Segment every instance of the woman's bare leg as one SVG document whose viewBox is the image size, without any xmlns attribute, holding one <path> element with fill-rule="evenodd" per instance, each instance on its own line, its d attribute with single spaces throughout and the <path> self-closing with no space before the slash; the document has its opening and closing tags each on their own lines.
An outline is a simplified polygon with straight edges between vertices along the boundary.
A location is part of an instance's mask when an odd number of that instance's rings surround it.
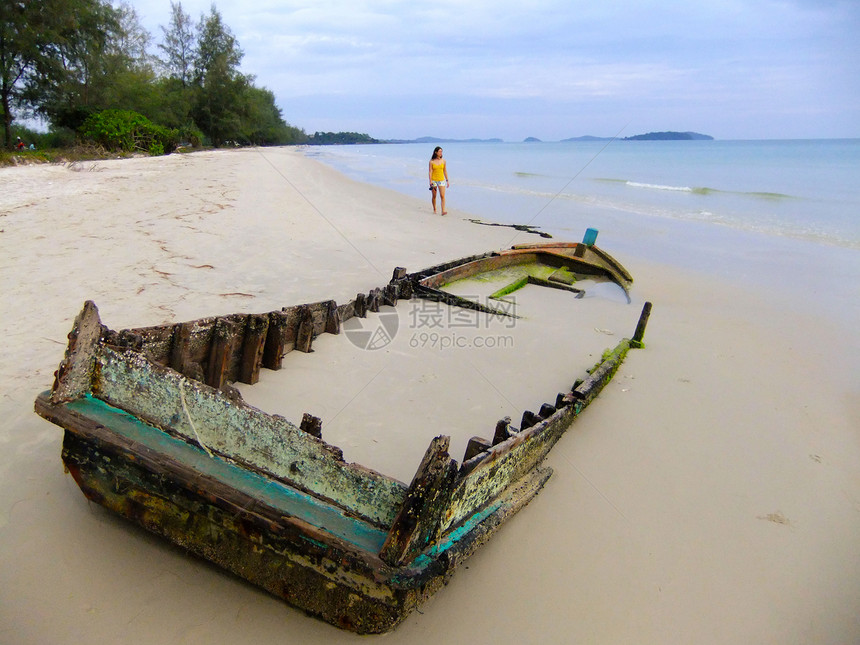
<svg viewBox="0 0 860 645">
<path fill-rule="evenodd" d="M 431 198 L 433 209 L 434 215 L 436 212 L 436 206 L 437 190 L 436 186 L 433 186 L 432 189 L 432 198 Z"/>
<path fill-rule="evenodd" d="M 439 186 L 439 190 L 441 199 L 441 207 L 442 215 L 447 215 L 446 204 L 446 200 L 445 196 L 446 188 L 443 186 Z M 435 204 L 435 198 L 434 200 L 434 206 Z M 435 205 L 434 207 L 434 213 L 435 211 Z M 435 196 L 435 190 L 434 193 Z"/>
</svg>

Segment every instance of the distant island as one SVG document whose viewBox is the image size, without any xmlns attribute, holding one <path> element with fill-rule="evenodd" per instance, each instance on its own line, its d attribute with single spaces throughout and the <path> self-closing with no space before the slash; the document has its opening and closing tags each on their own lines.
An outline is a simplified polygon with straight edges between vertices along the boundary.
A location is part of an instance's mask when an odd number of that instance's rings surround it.
<svg viewBox="0 0 860 645">
<path fill-rule="evenodd" d="M 483 139 L 476 138 L 466 139 L 437 138 L 428 136 L 410 140 L 387 140 L 386 143 L 468 143 L 502 143 L 503 139 L 499 138 Z"/>
<path fill-rule="evenodd" d="M 582 142 L 605 141 L 611 141 L 613 137 L 600 137 L 588 135 L 564 139 L 560 142 Z"/>
<path fill-rule="evenodd" d="M 694 140 L 713 140 L 713 136 L 692 132 L 681 132 L 667 131 L 665 132 L 653 132 L 624 138 L 623 140 L 632 141 L 671 141 Z"/>
<path fill-rule="evenodd" d="M 665 132 L 654 132 L 626 137 L 619 139 L 626 141 L 672 141 L 695 140 L 713 140 L 713 136 L 692 132 L 683 132 L 667 131 Z M 587 135 L 578 137 L 565 139 L 561 142 L 583 142 L 612 141 L 613 137 L 599 137 Z"/>
<path fill-rule="evenodd" d="M 504 143 L 503 139 L 499 138 L 481 139 L 477 138 L 465 139 L 440 138 L 427 136 L 414 139 L 375 139 L 364 133 L 348 132 L 317 132 L 308 137 L 307 144 L 312 145 L 338 145 L 361 144 L 397 144 L 418 143 L 425 144 L 448 143 Z M 668 131 L 664 132 L 654 132 L 618 139 L 624 141 L 674 141 L 697 140 L 713 140 L 713 136 L 692 132 L 683 132 Z M 575 142 L 589 142 L 612 141 L 614 137 L 601 137 L 586 135 L 561 140 L 560 143 Z M 541 139 L 534 137 L 528 137 L 522 142 L 527 143 L 544 143 Z"/>
</svg>

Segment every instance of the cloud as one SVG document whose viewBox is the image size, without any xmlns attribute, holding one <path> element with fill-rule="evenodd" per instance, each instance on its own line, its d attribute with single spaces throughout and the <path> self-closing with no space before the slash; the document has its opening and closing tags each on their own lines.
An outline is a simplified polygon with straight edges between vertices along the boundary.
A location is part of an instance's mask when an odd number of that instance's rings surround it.
<svg viewBox="0 0 860 645">
<path fill-rule="evenodd" d="M 256 1 L 223 0 L 215 3 L 245 51 L 244 68 L 274 93 L 289 121 L 312 131 L 320 124 L 342 118 L 340 129 L 359 129 L 364 111 L 388 114 L 385 133 L 370 132 L 379 136 L 419 136 L 406 124 L 427 123 L 427 112 L 438 114 L 438 121 L 472 123 L 472 114 L 480 112 L 485 128 L 494 121 L 499 124 L 498 136 L 517 138 L 510 125 L 517 114 L 545 115 L 548 131 L 564 128 L 560 116 L 574 107 L 600 115 L 649 110 L 655 123 L 662 123 L 686 111 L 692 128 L 753 136 L 744 123 L 745 106 L 771 106 L 774 132 L 783 131 L 786 136 L 829 136 L 827 118 L 842 124 L 860 121 L 858 101 L 858 4 L 852 0 L 663 0 L 587 2 L 576 0 L 469 1 L 446 0 L 424 3 L 389 0 Z M 169 0 L 133 0 L 157 38 L 169 14 Z M 182 7 L 195 18 L 209 11 L 211 0 L 187 0 Z M 805 104 L 811 120 L 800 127 Z M 860 136 L 859 125 L 845 135 Z M 344 111 L 342 101 L 359 107 Z M 307 106 L 306 111 L 290 112 L 297 106 Z M 710 108 L 720 104 L 722 114 Z M 695 121 L 706 114 L 708 122 Z"/>
</svg>

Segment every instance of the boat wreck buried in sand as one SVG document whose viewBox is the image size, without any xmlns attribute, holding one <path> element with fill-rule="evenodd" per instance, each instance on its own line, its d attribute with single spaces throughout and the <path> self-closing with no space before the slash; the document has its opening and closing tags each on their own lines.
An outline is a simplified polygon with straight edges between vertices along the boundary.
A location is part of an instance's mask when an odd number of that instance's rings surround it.
<svg viewBox="0 0 860 645">
<path fill-rule="evenodd" d="M 345 460 L 340 449 L 323 441 L 320 420 L 306 413 L 299 425 L 246 404 L 229 382 L 256 383 L 261 368 L 280 369 L 283 356 L 292 350 L 308 352 L 317 334 L 340 333 L 342 322 L 405 298 L 429 298 L 455 306 L 491 309 L 447 293 L 440 287 L 453 280 L 511 266 L 541 267 L 534 283 L 575 291 L 566 275 L 600 275 L 627 290 L 633 280 L 622 266 L 599 248 L 584 243 L 524 245 L 453 261 L 411 274 L 398 267 L 390 283 L 341 306 L 329 300 L 262 314 L 240 314 L 116 332 L 101 324 L 96 306 L 88 300 L 75 322 L 52 388 L 36 398 L 36 413 L 65 429 L 61 458 L 86 497 L 265 589 L 310 614 L 339 627 L 361 633 L 387 632 L 450 579 L 455 568 L 536 495 L 552 473 L 541 461 L 570 424 L 609 381 L 630 348 L 640 346 L 651 304 L 647 304 L 632 340 L 624 339 L 568 390 L 535 412 L 525 411 L 518 429 L 506 418 L 498 423 L 491 438 L 472 437 L 461 464 L 448 455 L 449 436 L 433 438 L 410 485 Z"/>
</svg>

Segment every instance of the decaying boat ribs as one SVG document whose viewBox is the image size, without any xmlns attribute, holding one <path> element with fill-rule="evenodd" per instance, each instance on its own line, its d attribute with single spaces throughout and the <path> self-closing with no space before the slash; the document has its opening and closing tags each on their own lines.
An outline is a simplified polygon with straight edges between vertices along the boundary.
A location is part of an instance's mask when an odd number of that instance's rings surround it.
<svg viewBox="0 0 860 645">
<path fill-rule="evenodd" d="M 549 244 L 522 246 L 454 261 L 412 274 L 399 267 L 388 285 L 359 296 L 343 306 L 327 300 L 259 315 L 240 314 L 116 332 L 102 325 L 95 305 L 88 301 L 76 320 L 52 389 L 37 397 L 36 412 L 65 429 L 62 460 L 87 497 L 281 597 L 305 611 L 339 627 L 367 634 L 389 630 L 447 580 L 455 568 L 539 491 L 552 472 L 541 461 L 572 421 L 607 383 L 631 346 L 641 346 L 645 312 L 633 340 L 622 340 L 588 375 L 534 413 L 526 410 L 518 429 L 506 418 L 498 423 L 490 438 L 472 437 L 461 464 L 448 454 L 449 437 L 433 439 L 410 485 L 345 460 L 340 449 L 324 442 L 320 420 L 307 414 L 299 426 L 246 404 L 230 382 L 256 383 L 261 368 L 280 369 L 283 356 L 291 350 L 310 352 L 314 338 L 323 332 L 339 334 L 342 322 L 403 298 L 428 297 L 460 306 L 473 305 L 439 289 L 450 280 L 513 264 L 539 262 L 568 271 L 603 274 L 627 290 L 632 280 L 620 264 L 594 246 Z"/>
</svg>

